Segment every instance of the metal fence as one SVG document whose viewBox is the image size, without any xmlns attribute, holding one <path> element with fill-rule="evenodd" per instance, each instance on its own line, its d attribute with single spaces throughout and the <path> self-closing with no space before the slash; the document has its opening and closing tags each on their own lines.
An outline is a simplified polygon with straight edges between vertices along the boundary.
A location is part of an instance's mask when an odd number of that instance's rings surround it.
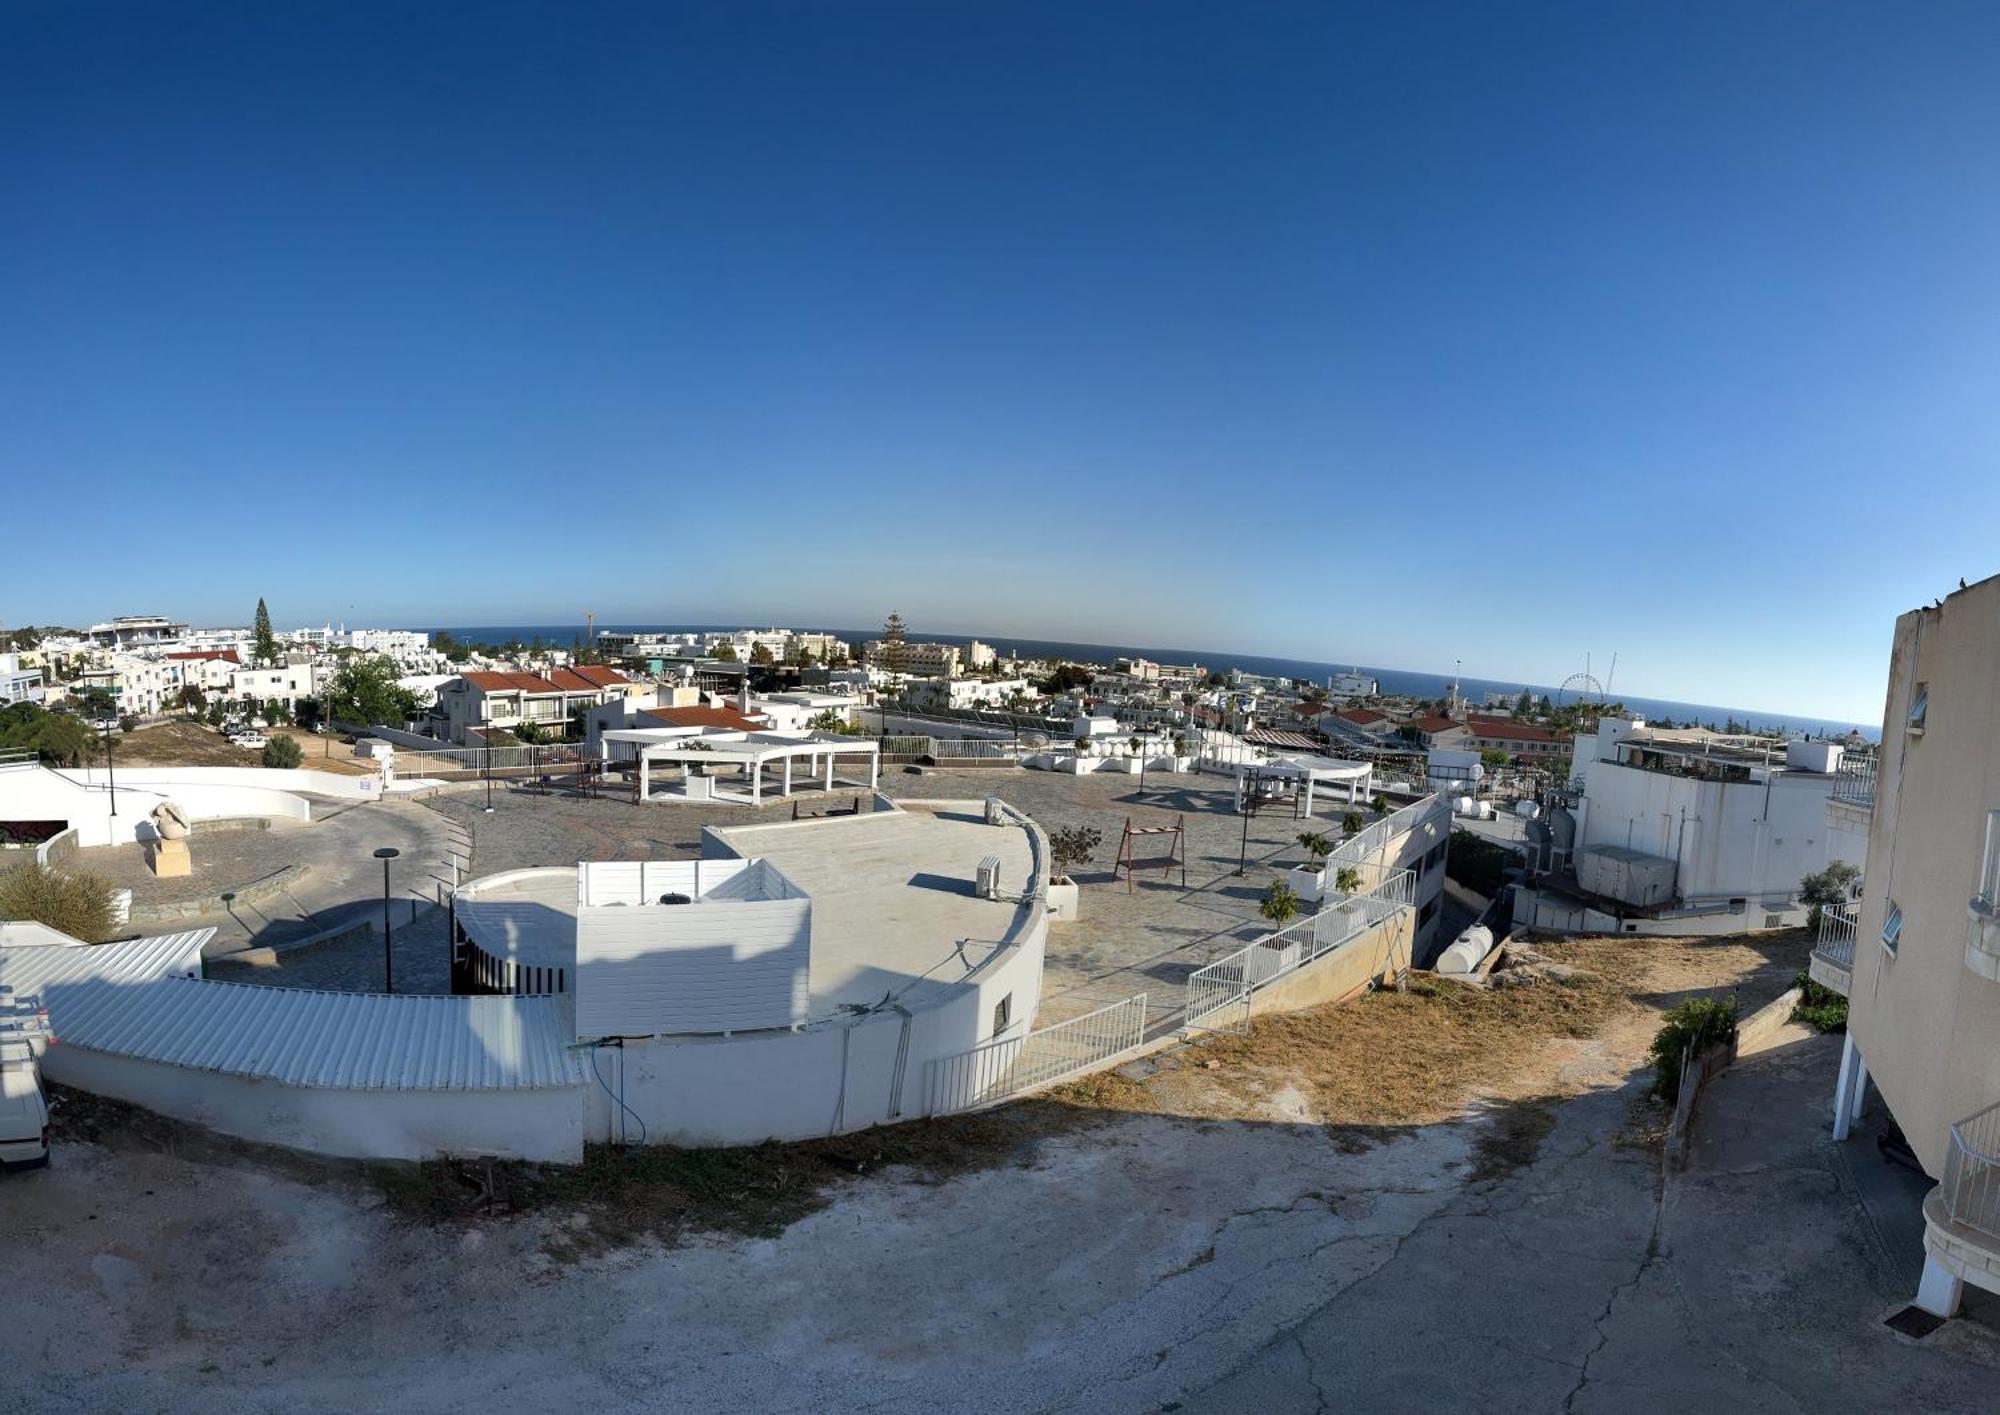
<svg viewBox="0 0 2000 1415">
<path fill-rule="evenodd" d="M 1842 969 L 1851 971 L 1854 960 L 1858 921 L 1859 901 L 1824 906 L 1821 911 L 1819 929 L 1813 953 Z"/>
<path fill-rule="evenodd" d="M 1001 1101 L 1102 1066 L 1143 1044 L 1147 1015 L 1147 997 L 1142 993 L 1081 1016 L 1013 1038 L 999 1039 L 959 1053 L 932 1059 L 926 1066 L 926 1115 L 943 1115 Z"/>
<path fill-rule="evenodd" d="M 398 777 L 412 778 L 452 773 L 472 773 L 517 771 L 558 770 L 574 767 L 586 759 L 587 751 L 583 744 L 562 744 L 558 743 L 505 747 L 396 751 L 393 760 Z"/>
<path fill-rule="evenodd" d="M 2000 1103 L 1950 1127 L 1950 1145 L 1940 1189 L 1945 1209 L 1953 1221 L 1994 1237 L 2000 1237 Z"/>
<path fill-rule="evenodd" d="M 1875 798 L 1878 764 L 1875 755 L 1843 754 L 1836 772 L 1832 792 L 1833 799 L 1864 806 L 1872 806 Z"/>
<path fill-rule="evenodd" d="M 1318 913 L 1301 919 L 1193 972 L 1187 980 L 1185 1025 L 1218 1028 L 1247 1023 L 1249 998 L 1258 989 L 1327 955 L 1414 904 L 1416 872 L 1407 869 L 1390 876 L 1365 895 L 1332 895 Z"/>
</svg>

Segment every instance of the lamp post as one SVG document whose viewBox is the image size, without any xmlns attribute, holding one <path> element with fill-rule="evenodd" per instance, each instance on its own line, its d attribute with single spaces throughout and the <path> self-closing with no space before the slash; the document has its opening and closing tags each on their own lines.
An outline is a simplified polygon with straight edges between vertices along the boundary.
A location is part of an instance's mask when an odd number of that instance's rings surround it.
<svg viewBox="0 0 2000 1415">
<path fill-rule="evenodd" d="M 103 738 L 106 755 L 109 796 L 109 814 L 113 817 L 117 816 L 116 805 L 115 768 L 113 758 L 111 724 L 107 721 L 102 728 Z"/>
<path fill-rule="evenodd" d="M 383 862 L 384 891 L 383 896 L 383 910 L 385 961 L 385 993 L 393 994 L 392 928 L 390 914 L 390 862 L 399 856 L 399 850 L 394 847 L 382 847 L 374 851 L 374 856 Z"/>
</svg>

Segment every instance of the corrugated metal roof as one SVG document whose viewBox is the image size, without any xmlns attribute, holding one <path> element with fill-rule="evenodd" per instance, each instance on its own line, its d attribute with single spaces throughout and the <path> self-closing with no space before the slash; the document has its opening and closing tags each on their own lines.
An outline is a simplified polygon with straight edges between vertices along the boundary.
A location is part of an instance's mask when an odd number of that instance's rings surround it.
<svg viewBox="0 0 2000 1415">
<path fill-rule="evenodd" d="M 0 949 L 0 986 L 13 987 L 17 996 L 40 995 L 58 1045 L 299 1086 L 338 1089 L 431 1090 L 535 1089 L 586 1084 L 584 1063 L 567 1048 L 573 1034 L 564 997 L 461 997 L 340 993 L 215 981 L 187 975 L 211 929 L 192 933 L 97 947 L 13 947 Z"/>
</svg>

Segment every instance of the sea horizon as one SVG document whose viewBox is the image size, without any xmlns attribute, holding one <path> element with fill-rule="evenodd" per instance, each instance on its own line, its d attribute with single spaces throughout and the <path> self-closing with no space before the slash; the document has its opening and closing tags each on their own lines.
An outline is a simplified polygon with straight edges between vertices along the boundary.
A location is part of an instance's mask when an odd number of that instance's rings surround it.
<svg viewBox="0 0 2000 1415">
<path fill-rule="evenodd" d="M 1446 695 L 1454 679 L 1451 674 L 1338 662 L 1282 658 L 1225 651 L 1165 648 L 925 631 L 921 639 L 963 645 L 976 639 L 1005 656 L 1063 658 L 1102 663 L 1121 657 L 1141 657 L 1165 664 L 1191 664 L 1325 684 L 1330 675 L 1352 671 L 1377 679 L 1385 694 L 1435 699 Z M 1762 710 L 1619 694 L 1614 687 L 1607 696 L 1641 717 L 1722 726 L 1732 719 L 1752 730 L 1796 732 L 1811 736 L 1839 736 L 1855 730 L 1873 742 L 1880 738 L 1880 725 Z M 429 631 L 448 633 L 461 642 L 492 646 L 512 640 L 531 642 L 538 638 L 557 647 L 571 644 L 586 632 L 580 624 L 438 626 Z M 1556 697 L 1559 687 L 1516 680 L 1459 677 L 1460 690 L 1472 705 L 1481 706 L 1488 692 Z M 745 623 L 608 623 L 597 626 L 597 633 L 678 633 L 731 631 L 754 627 Z M 879 627 L 867 629 L 837 628 L 806 630 L 831 634 L 851 643 L 881 636 Z"/>
</svg>

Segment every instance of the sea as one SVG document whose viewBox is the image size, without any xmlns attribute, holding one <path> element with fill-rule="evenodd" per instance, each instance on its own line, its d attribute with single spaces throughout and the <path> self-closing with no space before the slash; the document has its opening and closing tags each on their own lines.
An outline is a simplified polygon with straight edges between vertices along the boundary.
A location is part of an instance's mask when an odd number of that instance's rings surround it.
<svg viewBox="0 0 2000 1415">
<path fill-rule="evenodd" d="M 991 635 L 961 635 L 924 631 L 918 638 L 964 645 L 976 637 L 1005 656 L 1066 659 L 1105 664 L 1119 657 L 1141 657 L 1164 664 L 1202 666 L 1325 684 L 1336 673 L 1355 671 L 1377 679 L 1386 694 L 1432 699 L 1445 697 L 1453 683 L 1453 675 L 1410 670 L 1268 657 L 1215 650 L 1076 643 Z M 1775 731 L 1810 736 L 1843 736 L 1855 730 L 1870 740 L 1879 740 L 1880 726 L 1733 707 L 1637 697 L 1618 693 L 1614 682 L 1611 696 L 1632 712 L 1651 721 L 1670 720 L 1723 729 L 1731 720 L 1752 731 Z M 444 626 L 441 630 L 468 644 L 495 645 L 515 640 L 569 646 L 585 634 L 582 624 L 561 625 Z M 1489 693 L 1557 697 L 1560 686 L 1466 677 L 1458 680 L 1460 691 L 1474 707 L 1483 705 Z M 599 632 L 656 633 L 720 632 L 750 627 L 740 624 L 647 624 L 600 624 Z M 822 629 L 852 643 L 880 637 L 880 625 L 866 629 Z"/>
</svg>

